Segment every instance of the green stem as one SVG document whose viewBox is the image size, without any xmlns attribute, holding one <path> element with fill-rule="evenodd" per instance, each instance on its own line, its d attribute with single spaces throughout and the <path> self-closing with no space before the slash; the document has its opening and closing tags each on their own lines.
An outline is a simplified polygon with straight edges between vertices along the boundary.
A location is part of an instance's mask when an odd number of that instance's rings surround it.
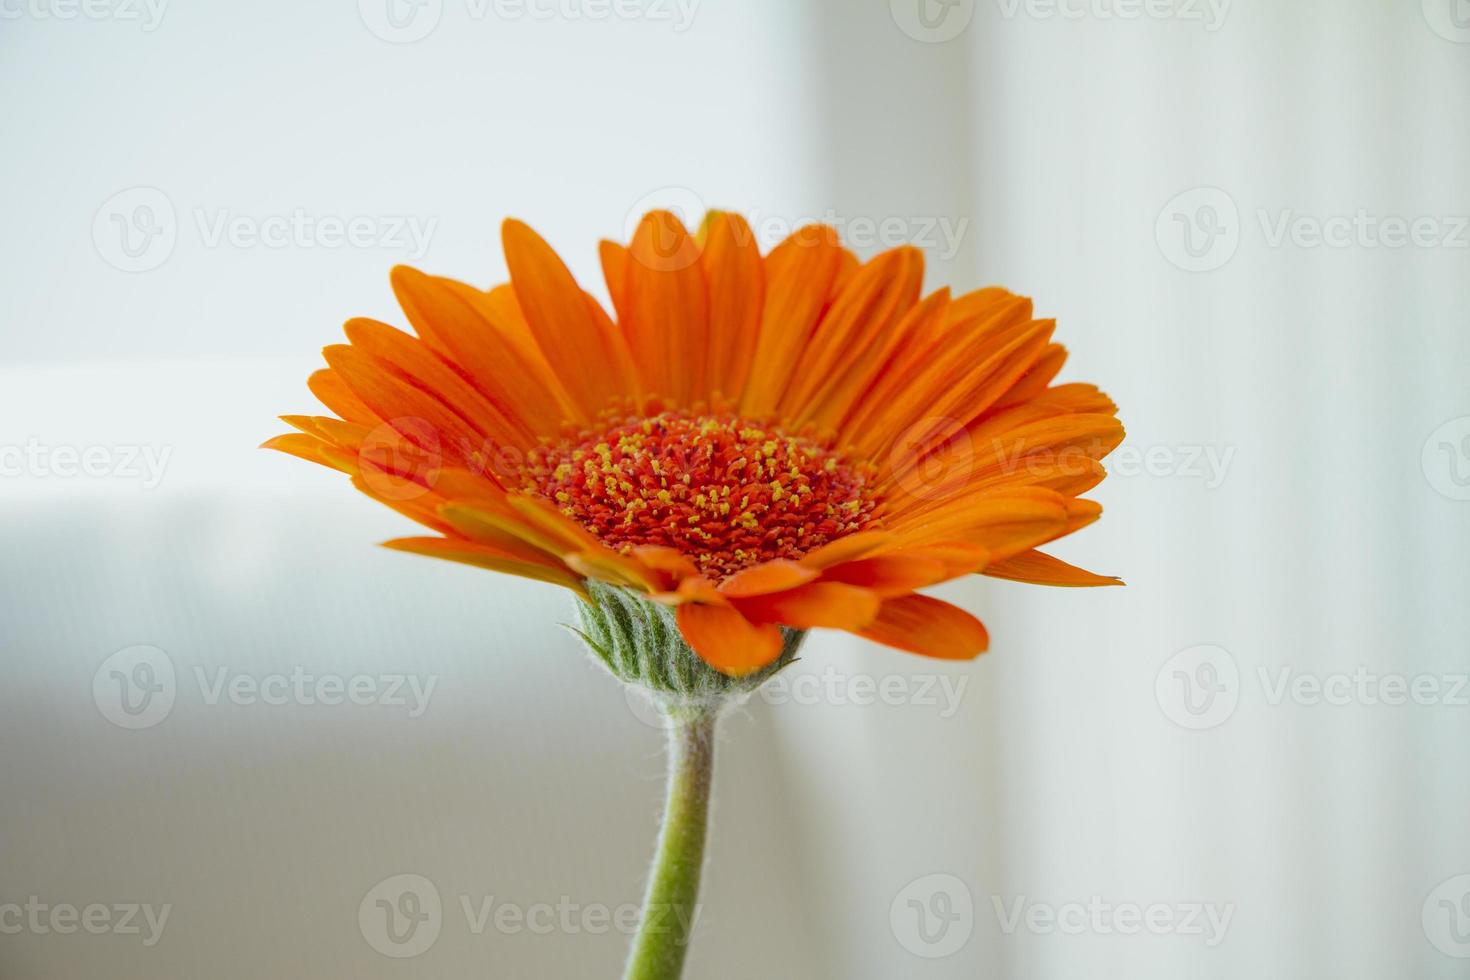
<svg viewBox="0 0 1470 980">
<path fill-rule="evenodd" d="M 643 915 L 625 974 L 625 980 L 679 980 L 695 920 L 706 833 L 714 755 L 715 707 L 671 711 L 669 725 L 669 776 L 666 810 L 643 908 Z"/>
</svg>

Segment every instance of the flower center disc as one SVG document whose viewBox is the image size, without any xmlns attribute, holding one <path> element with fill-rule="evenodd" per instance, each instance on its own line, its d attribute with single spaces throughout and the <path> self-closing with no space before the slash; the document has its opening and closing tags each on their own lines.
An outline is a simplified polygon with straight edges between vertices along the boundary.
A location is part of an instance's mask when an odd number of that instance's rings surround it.
<svg viewBox="0 0 1470 980">
<path fill-rule="evenodd" d="M 626 551 L 637 545 L 670 546 L 691 559 L 704 574 L 717 581 L 743 568 L 774 558 L 795 558 L 870 524 L 875 506 L 871 466 L 858 466 L 814 442 L 789 436 L 733 416 L 715 415 L 693 416 L 670 412 L 532 451 L 524 489 L 553 501 L 562 511 L 611 546 Z"/>
</svg>

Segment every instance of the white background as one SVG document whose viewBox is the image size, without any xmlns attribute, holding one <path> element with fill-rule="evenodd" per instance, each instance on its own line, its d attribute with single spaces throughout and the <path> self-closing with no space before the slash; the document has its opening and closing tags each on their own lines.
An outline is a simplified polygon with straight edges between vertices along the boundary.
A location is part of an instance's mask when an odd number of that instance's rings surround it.
<svg viewBox="0 0 1470 980">
<path fill-rule="evenodd" d="M 416 42 L 394 34 L 380 2 L 138 4 L 0 0 L 0 183 L 6 232 L 0 236 L 0 663 L 0 973 L 9 978 L 617 976 L 627 938 L 615 930 L 474 928 L 460 902 L 616 908 L 639 900 L 662 788 L 661 736 L 558 628 L 571 604 L 560 590 L 373 548 L 408 525 L 325 470 L 253 448 L 280 429 L 273 415 L 313 409 L 303 380 L 353 314 L 398 321 L 387 284 L 395 217 L 434 229 L 417 266 L 484 285 L 503 279 L 498 222 L 511 214 L 535 224 L 599 293 L 595 245 L 652 203 L 738 208 L 766 229 L 817 216 L 856 232 L 882 221 L 930 249 L 930 286 L 1001 283 L 1032 296 L 1073 353 L 1064 378 L 1098 382 L 1117 399 L 1130 436 L 1099 496 L 1108 513 L 1060 553 L 1128 581 L 1126 590 L 1050 590 L 977 579 L 943 591 L 988 620 L 993 650 L 975 664 L 939 665 L 835 635 L 816 635 L 791 675 L 814 680 L 753 703 L 724 724 L 705 899 L 690 978 L 1465 977 L 1469 906 L 1470 752 L 1467 657 L 1470 520 L 1470 235 L 1453 220 L 1470 212 L 1470 12 L 1460 0 L 1413 2 L 964 2 L 799 2 L 595 5 L 438 2 L 396 8 Z M 427 707 L 211 702 L 197 676 L 262 678 L 299 669 L 316 676 L 407 675 L 436 685 Z M 428 880 L 441 899 L 438 939 L 413 959 L 382 956 L 358 918 L 379 882 L 405 873 Z M 1093 903 L 1228 910 L 1225 935 L 1124 933 L 1111 918 L 1076 929 L 1004 928 L 1012 909 Z M 142 643 L 174 667 L 174 706 L 157 724 L 131 730 L 108 721 L 93 686 L 110 655 Z M 4 905 L 170 904 L 162 937 L 8 928 Z M 369 218 L 372 241 L 334 248 L 328 234 L 277 247 L 211 235 L 221 218 L 255 228 L 296 212 L 314 222 Z M 129 259 L 113 216 L 132 219 L 142 187 L 165 233 Z M 1282 676 L 1322 680 L 1366 675 L 1339 704 L 1276 692 Z M 1438 684 L 1439 704 L 1366 703 L 1418 675 Z M 1382 221 L 1433 218 L 1426 245 L 1388 245 Z M 1339 245 L 1312 244 L 1310 223 L 1364 214 Z M 854 704 L 855 677 L 909 692 L 898 704 Z M 64 476 L 66 450 L 96 448 L 105 473 Z M 157 480 L 122 465 L 131 451 L 168 454 Z"/>
</svg>

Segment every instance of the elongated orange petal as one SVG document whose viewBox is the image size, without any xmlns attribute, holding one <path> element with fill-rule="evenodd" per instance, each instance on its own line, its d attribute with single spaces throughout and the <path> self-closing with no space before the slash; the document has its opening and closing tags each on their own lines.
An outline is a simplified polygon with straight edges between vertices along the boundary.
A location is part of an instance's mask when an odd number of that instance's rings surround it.
<svg viewBox="0 0 1470 980">
<path fill-rule="evenodd" d="M 768 254 L 764 263 L 766 290 L 757 350 L 741 405 L 742 413 L 758 419 L 774 412 L 794 370 L 798 352 L 808 343 L 815 325 L 827 304 L 828 292 L 840 266 L 844 254 L 832 229 L 817 224 L 799 229 Z"/>
<path fill-rule="evenodd" d="M 950 604 L 923 595 L 910 595 L 884 601 L 876 619 L 867 627 L 854 631 L 859 635 L 879 643 L 927 656 L 944 659 L 972 659 L 987 650 L 989 642 L 988 634 L 983 624 L 970 614 Z"/>
<path fill-rule="evenodd" d="M 427 275 L 405 265 L 392 270 L 391 283 L 401 307 L 418 336 L 442 357 L 458 366 L 469 383 L 504 411 L 542 434 L 555 432 L 561 419 L 574 409 L 568 394 L 532 339 L 518 311 L 508 314 L 503 301 L 497 304 L 466 285 Z"/>
<path fill-rule="evenodd" d="M 356 348 L 392 365 L 422 388 L 436 395 L 442 403 L 479 430 L 502 444 L 526 446 L 534 442 L 532 431 L 520 418 L 512 417 L 471 385 L 466 378 L 418 340 L 386 324 L 364 318 L 355 318 L 346 324 L 345 333 Z"/>
<path fill-rule="evenodd" d="M 324 355 L 333 369 L 356 394 L 405 438 L 426 451 L 454 461 L 467 461 L 484 448 L 487 437 L 436 398 L 392 373 L 365 353 L 346 345 L 333 345 L 324 349 Z"/>
<path fill-rule="evenodd" d="M 699 603 L 686 603 L 678 607 L 676 617 L 681 634 L 693 650 L 713 668 L 731 676 L 743 676 L 769 665 L 780 655 L 783 640 L 780 628 L 773 624 L 753 624 L 734 607 Z"/>
<path fill-rule="evenodd" d="M 1071 587 L 1083 587 L 1124 585 L 1120 578 L 1093 573 L 1036 550 L 1031 550 L 991 564 L 984 570 L 984 574 L 995 577 L 1036 584 Z"/>
<path fill-rule="evenodd" d="M 896 540 L 892 534 L 879 531 L 860 531 L 837 539 L 807 554 L 800 559 L 801 564 L 812 568 L 821 569 L 856 559 L 881 550 L 890 545 Z"/>
<path fill-rule="evenodd" d="M 823 573 L 822 580 L 863 587 L 885 597 L 901 595 L 942 582 L 953 576 L 948 565 L 940 560 L 915 554 L 891 553 L 857 560 L 834 566 Z"/>
<path fill-rule="evenodd" d="M 1036 546 L 1067 532 L 1069 524 L 1067 498 L 1055 492 L 1032 488 L 1020 488 L 1006 493 L 956 501 L 933 513 L 919 518 L 895 519 L 891 528 L 901 543 L 922 545 L 951 541 L 961 541 L 985 548 L 998 560 Z"/>
<path fill-rule="evenodd" d="M 847 584 L 823 581 L 810 583 L 788 590 L 733 600 L 734 606 L 754 622 L 777 623 L 798 629 L 831 628 L 851 630 L 860 629 L 872 623 L 878 614 L 881 601 L 879 595 L 869 589 Z"/>
<path fill-rule="evenodd" d="M 721 593 L 732 598 L 753 596 L 790 589 L 811 581 L 819 575 L 818 570 L 787 559 L 774 559 L 745 569 L 736 573 L 720 585 Z"/>
<path fill-rule="evenodd" d="M 764 304 L 765 287 L 763 265 L 753 231 L 741 216 L 725 212 L 710 212 L 702 229 L 701 265 L 708 285 L 709 309 L 708 385 L 711 391 L 733 403 L 744 389 L 755 354 Z"/>
<path fill-rule="evenodd" d="M 382 421 L 379 415 L 365 404 L 342 380 L 330 367 L 314 371 L 308 380 L 308 388 L 326 407 L 342 419 L 369 426 L 376 425 Z"/>
<path fill-rule="evenodd" d="M 865 358 L 875 358 L 890 345 L 895 329 L 918 299 L 923 273 L 922 253 L 910 246 L 887 251 L 859 269 L 818 325 L 810 345 L 803 350 L 789 388 L 781 402 L 783 414 L 798 426 L 821 412 L 825 398 L 837 398 L 848 375 Z M 845 401 L 829 414 L 835 416 L 847 408 Z"/>
<path fill-rule="evenodd" d="M 602 334 L 588 309 L 582 291 L 558 255 L 539 235 L 523 223 L 510 218 L 502 226 L 503 245 L 515 295 L 533 335 L 550 363 L 567 381 L 566 387 L 584 422 L 593 419 L 618 393 L 613 375 L 605 369 L 607 352 Z"/>
<path fill-rule="evenodd" d="M 571 572 L 546 565 L 525 562 L 505 555 L 489 546 L 468 541 L 421 537 L 390 540 L 383 543 L 386 548 L 449 560 L 563 586 L 587 597 L 586 588 L 581 578 Z"/>
<path fill-rule="evenodd" d="M 641 378 L 658 394 L 672 398 L 677 405 L 686 406 L 708 401 L 710 392 L 706 382 L 709 339 L 709 295 L 699 260 L 699 248 L 677 217 L 668 211 L 651 211 L 641 219 L 629 250 L 630 261 L 625 264 L 625 301 L 627 309 L 625 326 Z"/>
</svg>

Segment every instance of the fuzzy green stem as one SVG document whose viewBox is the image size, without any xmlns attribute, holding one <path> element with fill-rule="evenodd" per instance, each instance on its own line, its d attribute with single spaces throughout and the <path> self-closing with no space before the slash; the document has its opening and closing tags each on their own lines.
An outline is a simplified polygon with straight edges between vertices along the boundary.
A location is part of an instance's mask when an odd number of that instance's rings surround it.
<svg viewBox="0 0 1470 980">
<path fill-rule="evenodd" d="M 625 974 L 625 980 L 679 980 L 697 913 L 697 902 L 707 828 L 714 755 L 714 737 L 717 707 L 680 708 L 669 712 L 669 776 L 666 809 L 643 908 L 643 915 Z"/>
</svg>

